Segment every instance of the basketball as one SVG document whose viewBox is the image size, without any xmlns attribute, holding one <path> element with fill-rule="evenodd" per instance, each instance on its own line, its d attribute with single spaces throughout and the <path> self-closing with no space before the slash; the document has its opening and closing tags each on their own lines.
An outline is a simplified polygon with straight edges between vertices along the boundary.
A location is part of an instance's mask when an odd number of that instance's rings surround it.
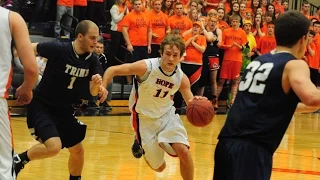
<svg viewBox="0 0 320 180">
<path fill-rule="evenodd" d="M 203 127 L 209 124 L 213 119 L 215 114 L 214 109 L 210 101 L 203 99 L 194 99 L 188 104 L 186 113 L 188 121 L 193 125 L 197 127 Z"/>
</svg>

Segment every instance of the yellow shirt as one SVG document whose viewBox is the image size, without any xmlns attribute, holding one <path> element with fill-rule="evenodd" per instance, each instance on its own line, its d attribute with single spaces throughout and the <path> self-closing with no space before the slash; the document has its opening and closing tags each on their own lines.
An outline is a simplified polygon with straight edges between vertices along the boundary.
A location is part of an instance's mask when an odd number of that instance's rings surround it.
<svg viewBox="0 0 320 180">
<path fill-rule="evenodd" d="M 247 33 L 247 38 L 250 50 L 250 52 L 257 47 L 256 41 L 254 35 L 253 37 L 252 33 L 248 34 Z"/>
</svg>

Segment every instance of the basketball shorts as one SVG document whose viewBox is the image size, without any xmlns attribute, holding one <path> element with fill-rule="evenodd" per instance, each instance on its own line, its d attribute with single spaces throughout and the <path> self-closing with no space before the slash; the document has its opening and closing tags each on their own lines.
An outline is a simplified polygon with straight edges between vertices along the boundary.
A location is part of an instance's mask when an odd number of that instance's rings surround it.
<svg viewBox="0 0 320 180">
<path fill-rule="evenodd" d="M 213 71 L 214 70 L 218 70 L 220 68 L 219 61 L 219 57 L 209 57 L 209 70 Z"/>
<path fill-rule="evenodd" d="M 86 133 L 86 125 L 79 121 L 73 114 L 73 109 L 65 109 L 53 107 L 46 104 L 34 98 L 31 103 L 27 107 L 27 124 L 30 132 L 33 137 L 39 142 L 43 143 L 50 138 L 55 137 L 60 137 L 62 144 L 62 148 L 66 147 L 67 148 L 72 147 L 77 144 L 81 142 L 85 137 Z"/>
<path fill-rule="evenodd" d="M 3 180 L 14 180 L 15 178 L 15 174 L 13 168 L 13 143 L 11 129 L 8 105 L 6 99 L 2 98 L 0 98 L 0 179 Z"/>
<path fill-rule="evenodd" d="M 237 79 L 240 75 L 241 68 L 242 66 L 242 62 L 233 61 L 227 60 L 223 60 L 222 62 L 220 74 L 220 78 L 223 79 L 233 80 Z"/>
<path fill-rule="evenodd" d="M 189 144 L 186 129 L 185 129 L 181 120 L 178 114 L 175 114 L 175 109 L 173 106 L 168 112 L 159 118 L 152 118 L 139 114 L 139 132 L 141 139 L 141 143 L 145 153 L 144 156 L 146 160 L 152 169 L 157 169 L 165 162 L 164 157 L 165 152 L 171 156 L 176 157 L 177 155 L 173 148 L 171 147 L 170 143 L 180 143 L 185 145 L 189 147 Z M 133 121 L 133 116 L 131 116 Z"/>
<path fill-rule="evenodd" d="M 269 180 L 271 175 L 272 167 L 272 154 L 266 149 L 262 146 L 248 140 L 240 139 L 224 139 L 220 138 L 220 139 L 215 150 L 214 160 L 215 160 L 213 180 Z"/>
</svg>

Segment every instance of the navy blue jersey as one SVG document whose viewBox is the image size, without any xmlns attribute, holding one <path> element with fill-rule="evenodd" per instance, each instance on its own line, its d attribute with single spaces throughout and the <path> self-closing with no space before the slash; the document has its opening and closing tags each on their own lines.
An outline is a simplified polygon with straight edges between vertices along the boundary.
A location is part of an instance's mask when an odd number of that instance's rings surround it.
<svg viewBox="0 0 320 180">
<path fill-rule="evenodd" d="M 297 105 L 300 100 L 292 90 L 287 94 L 284 93 L 282 86 L 282 76 L 286 63 L 292 60 L 297 60 L 292 54 L 281 52 L 283 53 L 261 55 L 248 65 L 241 80 L 238 93 L 234 103 L 228 114 L 226 122 L 220 133 L 218 138 L 240 138 L 249 140 L 257 143 L 265 147 L 272 153 L 277 149 L 294 113 Z"/>
<path fill-rule="evenodd" d="M 217 39 L 216 41 L 210 42 L 207 41 L 207 45 L 204 54 L 203 52 L 203 56 L 208 57 L 219 57 L 219 49 L 217 45 L 218 41 Z M 217 29 L 216 28 L 213 32 L 212 30 L 213 36 L 214 34 L 217 38 L 218 37 L 217 33 Z"/>
<path fill-rule="evenodd" d="M 34 94 L 35 98 L 39 99 L 45 103 L 57 107 L 70 107 L 73 103 L 78 102 L 82 98 L 90 96 L 89 83 L 93 74 L 100 74 L 101 66 L 99 63 L 97 56 L 91 53 L 86 53 L 82 55 L 78 55 L 74 50 L 73 46 L 71 42 L 47 42 L 45 43 L 39 43 L 37 46 L 37 52 L 43 57 L 47 58 L 48 60 L 42 79 L 38 86 L 36 88 Z"/>
</svg>

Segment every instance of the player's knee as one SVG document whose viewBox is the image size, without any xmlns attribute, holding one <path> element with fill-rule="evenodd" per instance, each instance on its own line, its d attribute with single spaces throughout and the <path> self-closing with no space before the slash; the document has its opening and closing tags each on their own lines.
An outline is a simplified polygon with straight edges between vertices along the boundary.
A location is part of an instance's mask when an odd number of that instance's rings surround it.
<svg viewBox="0 0 320 180">
<path fill-rule="evenodd" d="M 69 151 L 71 155 L 76 155 L 74 156 L 80 157 L 84 156 L 84 149 L 82 145 L 80 146 L 76 146 L 71 148 L 73 149 L 69 149 Z"/>
<path fill-rule="evenodd" d="M 47 146 L 47 150 L 49 155 L 52 156 L 54 156 L 58 154 L 62 148 L 61 142 L 54 142 L 56 143 L 51 143 L 51 144 Z"/>
<path fill-rule="evenodd" d="M 164 162 L 159 168 L 155 169 L 153 169 L 157 172 L 162 172 L 166 167 L 166 163 Z"/>
<path fill-rule="evenodd" d="M 185 145 L 180 144 L 176 146 L 175 146 L 174 150 L 175 150 L 178 156 L 181 161 L 188 161 L 189 159 L 190 158 L 191 158 L 189 150 Z"/>
</svg>

